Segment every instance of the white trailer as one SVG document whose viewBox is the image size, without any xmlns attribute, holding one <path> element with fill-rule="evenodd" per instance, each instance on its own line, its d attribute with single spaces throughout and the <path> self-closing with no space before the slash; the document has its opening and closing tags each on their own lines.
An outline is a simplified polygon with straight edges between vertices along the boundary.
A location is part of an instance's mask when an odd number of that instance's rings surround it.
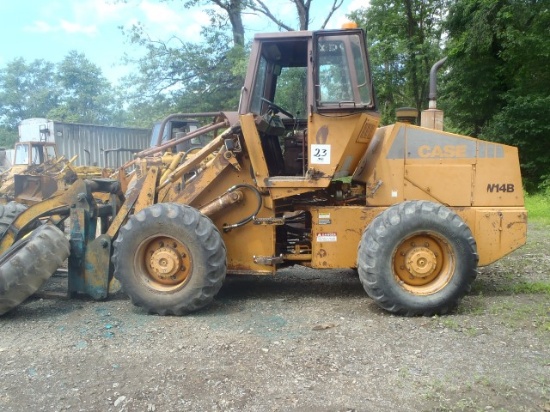
<svg viewBox="0 0 550 412">
<path fill-rule="evenodd" d="M 133 159 L 133 154 L 147 148 L 151 139 L 151 129 L 105 126 L 62 122 L 41 118 L 29 118 L 21 121 L 19 125 L 19 142 L 34 142 L 39 141 L 56 143 L 57 149 L 57 154 L 69 159 L 78 154 L 78 158 L 73 162 L 77 166 L 89 165 L 103 167 L 117 167 Z"/>
</svg>

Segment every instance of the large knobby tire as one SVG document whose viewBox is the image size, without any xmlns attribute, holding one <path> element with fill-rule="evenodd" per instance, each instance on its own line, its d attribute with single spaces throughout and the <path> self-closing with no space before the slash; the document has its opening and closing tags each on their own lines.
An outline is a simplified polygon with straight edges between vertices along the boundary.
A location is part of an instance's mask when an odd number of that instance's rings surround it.
<svg viewBox="0 0 550 412">
<path fill-rule="evenodd" d="M 20 304 L 39 289 L 43 284 L 62 264 L 69 255 L 69 242 L 61 231 L 53 225 L 43 225 L 34 230 L 31 234 L 15 243 L 0 258 L 0 316 Z"/>
<path fill-rule="evenodd" d="M 211 220 L 190 206 L 172 203 L 161 203 L 146 208 L 131 217 L 121 229 L 114 243 L 113 259 L 116 277 L 135 305 L 143 307 L 151 313 L 163 315 L 180 315 L 200 309 L 210 303 L 221 287 L 226 275 L 226 249 L 220 233 Z"/>
<path fill-rule="evenodd" d="M 12 201 L 4 205 L 0 205 L 0 239 L 4 234 L 9 226 L 15 219 L 18 215 L 27 209 L 25 205 Z"/>
<path fill-rule="evenodd" d="M 472 282 L 476 279 L 478 258 L 475 241 L 469 228 L 457 214 L 445 206 L 427 201 L 408 201 L 390 207 L 374 219 L 364 232 L 359 246 L 358 257 L 358 270 L 360 279 L 369 296 L 382 308 L 392 313 L 407 316 L 446 314 L 456 308 L 461 298 L 470 291 Z"/>
</svg>

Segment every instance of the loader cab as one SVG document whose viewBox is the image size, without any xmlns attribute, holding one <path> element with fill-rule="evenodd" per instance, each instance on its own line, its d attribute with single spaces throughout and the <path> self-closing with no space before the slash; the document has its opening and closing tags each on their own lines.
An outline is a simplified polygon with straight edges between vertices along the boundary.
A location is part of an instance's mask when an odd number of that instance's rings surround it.
<svg viewBox="0 0 550 412">
<path fill-rule="evenodd" d="M 57 159 L 56 148 L 55 143 L 40 142 L 35 141 L 23 142 L 16 143 L 15 147 L 14 166 L 24 166 L 38 165 L 53 160 Z"/>
<path fill-rule="evenodd" d="M 198 129 L 200 125 L 198 121 L 194 119 L 183 119 L 181 120 L 175 119 L 167 122 L 164 129 L 162 136 L 159 136 L 161 128 L 162 122 L 158 122 L 153 125 L 150 143 L 150 147 L 158 146 L 168 142 L 170 140 L 178 139 L 179 138 Z M 203 147 L 211 140 L 206 135 L 202 135 L 178 144 L 175 149 L 176 152 L 190 152 Z"/>
<path fill-rule="evenodd" d="M 267 187 L 306 187 L 326 187 L 334 177 L 351 175 L 370 141 L 378 123 L 363 31 L 358 29 L 342 30 L 305 31 L 255 35 L 245 85 L 242 91 L 239 112 L 242 116 L 252 113 L 260 144 L 255 146 L 254 137 L 244 135 L 248 150 L 261 152 L 261 156 L 250 155 L 254 169 Z M 254 162 L 258 157 L 265 158 L 266 166 Z"/>
</svg>

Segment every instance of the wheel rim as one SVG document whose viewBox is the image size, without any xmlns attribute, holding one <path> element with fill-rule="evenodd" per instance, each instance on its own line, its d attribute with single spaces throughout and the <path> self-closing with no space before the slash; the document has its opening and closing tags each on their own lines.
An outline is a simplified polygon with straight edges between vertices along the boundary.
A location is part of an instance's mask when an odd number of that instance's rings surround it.
<svg viewBox="0 0 550 412">
<path fill-rule="evenodd" d="M 453 277 L 456 265 L 456 261 L 454 253 L 448 242 L 443 237 L 431 232 L 412 235 L 399 243 L 392 258 L 392 264 L 394 275 L 401 287 L 410 292 L 419 295 L 427 295 L 435 293 L 445 287 Z"/>
<path fill-rule="evenodd" d="M 189 250 L 186 245 L 174 238 L 166 236 L 154 236 L 143 241 L 140 245 L 135 256 L 136 273 L 143 278 L 152 288 L 163 291 L 177 289 L 185 284 L 189 279 L 192 269 L 192 260 Z"/>
</svg>

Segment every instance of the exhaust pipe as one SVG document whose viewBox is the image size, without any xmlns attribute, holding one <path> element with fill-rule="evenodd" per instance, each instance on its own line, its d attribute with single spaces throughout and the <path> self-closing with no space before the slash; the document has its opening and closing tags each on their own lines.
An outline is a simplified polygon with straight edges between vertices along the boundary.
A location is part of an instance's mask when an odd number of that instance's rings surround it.
<svg viewBox="0 0 550 412">
<path fill-rule="evenodd" d="M 444 64 L 448 57 L 444 57 L 433 65 L 430 71 L 429 84 L 429 109 L 436 109 L 437 87 L 437 72 L 442 65 Z"/>
<path fill-rule="evenodd" d="M 437 109 L 436 101 L 437 97 L 437 70 L 443 65 L 447 59 L 447 56 L 434 64 L 430 70 L 429 85 L 429 104 L 428 109 L 423 111 L 421 114 L 421 126 L 427 128 L 438 130 L 443 130 L 443 111 Z"/>
</svg>

